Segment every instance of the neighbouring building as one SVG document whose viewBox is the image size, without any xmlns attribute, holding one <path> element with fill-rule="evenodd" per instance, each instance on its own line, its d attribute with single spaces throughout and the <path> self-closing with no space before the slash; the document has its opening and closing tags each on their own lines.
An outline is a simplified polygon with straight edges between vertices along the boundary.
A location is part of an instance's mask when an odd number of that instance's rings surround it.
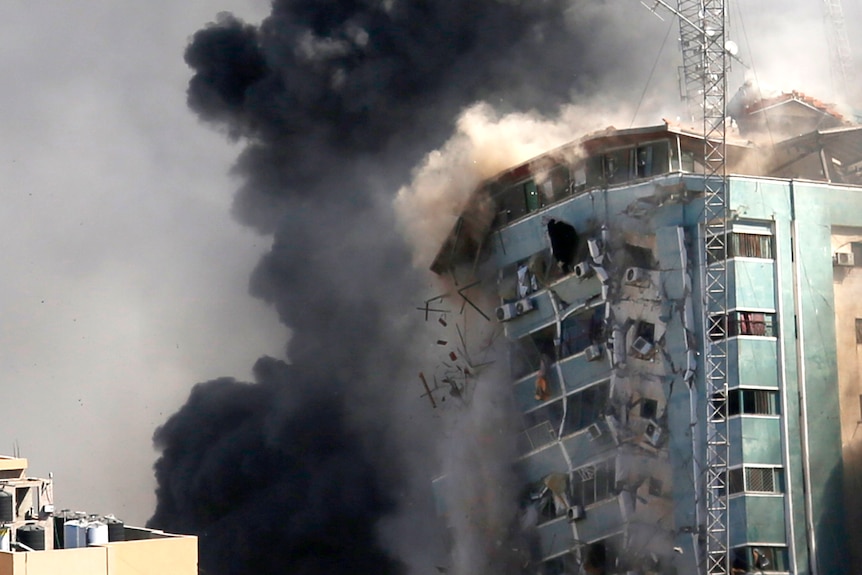
<svg viewBox="0 0 862 575">
<path fill-rule="evenodd" d="M 851 542 L 862 526 L 862 389 L 859 382 L 862 347 L 862 126 L 850 124 L 824 104 L 795 92 L 765 101 L 751 101 L 743 91 L 730 106 L 746 138 L 727 136 L 726 309 L 705 311 L 701 285 L 704 269 L 724 254 L 706 253 L 703 228 L 703 136 L 669 124 L 595 133 L 504 172 L 480 186 L 436 257 L 431 270 L 496 297 L 496 308 L 485 313 L 504 327 L 513 398 L 520 412 L 519 473 L 524 485 L 521 524 L 528 525 L 534 545 L 527 573 L 695 573 L 703 569 L 705 430 L 709 403 L 700 356 L 716 322 L 727 319 L 729 460 L 726 475 L 731 572 L 772 572 L 826 575 L 861 572 L 862 546 Z"/>
<path fill-rule="evenodd" d="M 14 457 L 0 457 L 0 575 L 197 575 L 197 537 L 168 534 L 157 530 L 128 526 L 113 516 L 101 517 L 70 511 L 54 512 L 53 480 L 26 476 L 27 459 Z"/>
</svg>

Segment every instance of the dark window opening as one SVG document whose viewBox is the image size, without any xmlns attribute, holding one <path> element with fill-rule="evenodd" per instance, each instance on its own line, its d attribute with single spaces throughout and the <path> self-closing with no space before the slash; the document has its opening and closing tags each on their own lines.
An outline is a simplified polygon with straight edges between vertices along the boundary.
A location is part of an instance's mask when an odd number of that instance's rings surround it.
<svg viewBox="0 0 862 575">
<path fill-rule="evenodd" d="M 784 547 L 762 546 L 747 546 L 734 548 L 731 553 L 733 572 L 756 572 L 760 571 L 777 572 L 787 572 L 789 568 L 789 563 L 788 550 Z"/>
<path fill-rule="evenodd" d="M 552 325 L 512 342 L 509 349 L 510 371 L 512 378 L 517 379 L 539 370 L 542 365 L 543 357 L 548 365 L 553 362 L 556 355 L 556 351 L 554 339 L 556 333 L 555 326 Z"/>
<path fill-rule="evenodd" d="M 669 141 L 662 141 L 654 143 L 642 145 L 636 148 L 636 163 L 637 177 L 647 177 L 668 172 L 669 168 Z"/>
<path fill-rule="evenodd" d="M 655 419 L 658 409 L 658 402 L 654 399 L 644 398 L 641 403 L 641 407 L 640 416 L 645 419 Z"/>
<path fill-rule="evenodd" d="M 615 459 L 611 458 L 596 464 L 574 470 L 571 489 L 574 503 L 586 506 L 609 498 L 615 495 L 614 489 L 615 483 Z"/>
<path fill-rule="evenodd" d="M 568 435 L 586 428 L 598 421 L 606 405 L 609 393 L 609 382 L 603 382 L 579 392 L 571 394 L 566 398 L 567 402 L 564 431 L 564 435 Z"/>
<path fill-rule="evenodd" d="M 651 496 L 661 497 L 663 492 L 663 483 L 661 480 L 654 477 L 649 477 L 648 491 Z"/>
<path fill-rule="evenodd" d="M 746 389 L 734 389 L 729 392 L 728 403 L 728 416 L 744 414 L 755 415 L 777 415 L 780 413 L 778 391 L 772 390 Z"/>
<path fill-rule="evenodd" d="M 602 307 L 597 307 L 574 315 L 567 318 L 561 322 L 561 344 L 560 357 L 565 358 L 583 351 L 592 344 L 603 340 L 604 323 L 603 319 L 604 311 Z"/>
<path fill-rule="evenodd" d="M 862 266 L 862 242 L 851 242 L 851 251 L 854 256 L 854 266 L 858 267 Z"/>
<path fill-rule="evenodd" d="M 855 318 L 855 326 L 856 344 L 862 344 L 862 318 Z"/>
<path fill-rule="evenodd" d="M 724 236 L 718 236 L 708 247 L 708 263 L 722 260 L 722 247 L 723 243 L 728 258 L 741 257 L 773 259 L 773 244 L 771 235 L 732 232 Z"/>
<path fill-rule="evenodd" d="M 709 330 L 710 338 L 714 340 L 721 339 L 725 332 L 728 337 L 743 335 L 775 337 L 777 334 L 775 313 L 738 311 L 729 313 L 727 318 L 719 315 L 709 316 Z"/>
<path fill-rule="evenodd" d="M 537 177 L 537 183 L 542 199 L 542 204 L 545 205 L 558 201 L 568 196 L 571 190 L 571 186 L 569 170 L 567 166 L 559 165 L 542 175 Z"/>
<path fill-rule="evenodd" d="M 537 409 L 525 413 L 524 418 L 525 426 L 528 430 L 542 425 L 545 430 L 549 426 L 554 435 L 551 439 L 555 438 L 556 432 L 559 428 L 563 415 L 563 405 L 561 400 L 556 400 Z"/>
<path fill-rule="evenodd" d="M 626 267 L 637 267 L 647 269 L 654 269 L 657 264 L 653 256 L 653 252 L 648 248 L 627 243 L 624 247 L 624 252 L 628 260 L 620 264 Z"/>
<path fill-rule="evenodd" d="M 633 152 L 633 148 L 628 148 L 605 153 L 602 157 L 602 168 L 605 183 L 610 184 L 622 183 L 632 179 L 631 158 Z"/>
<path fill-rule="evenodd" d="M 643 338 L 648 341 L 652 343 L 654 342 L 655 326 L 652 322 L 640 321 L 637 326 L 637 330 L 635 334 L 635 338 Z"/>
<path fill-rule="evenodd" d="M 619 554 L 623 546 L 622 536 L 616 535 L 587 545 L 582 551 L 583 565 L 583 571 L 588 574 L 607 574 L 623 572 L 627 570 L 623 566 L 623 559 Z M 574 571 L 571 573 L 576 573 L 579 571 Z"/>
<path fill-rule="evenodd" d="M 547 224 L 547 228 L 550 240 L 552 254 L 558 265 L 564 274 L 571 273 L 579 241 L 579 237 L 574 227 L 567 223 L 551 218 Z"/>
<path fill-rule="evenodd" d="M 739 493 L 744 491 L 744 468 L 736 468 L 728 471 L 728 493 L 731 494 Z"/>
</svg>

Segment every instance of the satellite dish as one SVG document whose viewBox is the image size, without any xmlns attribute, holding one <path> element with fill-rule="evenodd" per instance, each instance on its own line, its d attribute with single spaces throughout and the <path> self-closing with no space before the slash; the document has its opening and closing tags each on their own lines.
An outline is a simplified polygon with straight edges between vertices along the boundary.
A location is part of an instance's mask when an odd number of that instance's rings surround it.
<svg viewBox="0 0 862 575">
<path fill-rule="evenodd" d="M 733 56 L 737 56 L 739 51 L 738 45 L 732 40 L 728 40 L 725 44 L 725 48 L 726 52 Z"/>
</svg>

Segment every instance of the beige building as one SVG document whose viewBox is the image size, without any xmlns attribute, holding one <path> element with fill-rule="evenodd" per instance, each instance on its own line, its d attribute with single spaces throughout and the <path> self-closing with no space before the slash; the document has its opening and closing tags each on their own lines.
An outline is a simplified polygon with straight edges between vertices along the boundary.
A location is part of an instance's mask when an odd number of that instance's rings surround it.
<svg viewBox="0 0 862 575">
<path fill-rule="evenodd" d="M 52 479 L 26 477 L 27 459 L 0 456 L 0 575 L 197 575 L 197 537 L 174 535 L 151 529 L 127 526 L 115 518 L 90 516 L 84 513 L 64 511 L 55 514 Z"/>
</svg>

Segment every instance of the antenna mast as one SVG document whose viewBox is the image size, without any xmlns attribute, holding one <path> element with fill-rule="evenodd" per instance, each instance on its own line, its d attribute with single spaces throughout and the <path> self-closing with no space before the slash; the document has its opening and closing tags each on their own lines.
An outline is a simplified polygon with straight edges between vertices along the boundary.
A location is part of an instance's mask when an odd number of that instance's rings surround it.
<svg viewBox="0 0 862 575">
<path fill-rule="evenodd" d="M 691 119 L 703 122 L 704 148 L 702 168 L 704 191 L 702 262 L 703 322 L 703 351 L 705 387 L 707 403 L 705 469 L 705 502 L 697 502 L 698 506 L 705 504 L 705 563 L 702 568 L 707 575 L 726 575 L 730 573 L 727 493 L 728 461 L 729 451 L 727 425 L 728 390 L 727 365 L 727 338 L 728 334 L 726 246 L 727 229 L 726 106 L 728 51 L 725 35 L 725 0 L 677 0 L 675 9 L 664 0 L 655 0 L 651 10 L 660 5 L 677 15 L 679 23 L 682 58 L 681 85 Z"/>
<path fill-rule="evenodd" d="M 727 355 L 728 322 L 726 285 L 727 227 L 726 128 L 727 54 L 725 46 L 725 0 L 704 0 L 700 3 L 702 12 L 702 70 L 704 149 L 704 249 L 701 254 L 704 267 L 702 278 L 704 318 L 704 369 L 707 398 L 706 445 L 706 574 L 725 575 L 730 573 L 727 493 L 728 459 L 727 409 L 728 405 Z M 686 0 L 685 4 L 699 4 Z"/>
<path fill-rule="evenodd" d="M 824 0 L 824 15 L 827 27 L 826 34 L 830 55 L 831 70 L 839 95 L 847 98 L 853 96 L 850 92 L 855 85 L 855 77 L 852 64 L 852 55 L 846 29 L 842 4 L 841 0 Z"/>
</svg>

